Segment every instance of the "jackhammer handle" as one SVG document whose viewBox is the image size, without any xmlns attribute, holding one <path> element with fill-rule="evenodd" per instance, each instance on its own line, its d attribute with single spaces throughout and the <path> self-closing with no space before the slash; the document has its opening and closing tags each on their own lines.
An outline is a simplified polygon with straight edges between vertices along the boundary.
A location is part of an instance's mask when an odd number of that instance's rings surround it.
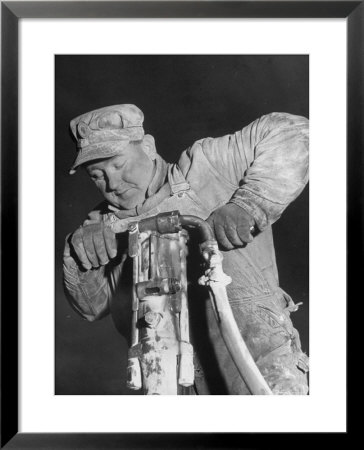
<svg viewBox="0 0 364 450">
<path fill-rule="evenodd" d="M 174 233 L 181 231 L 181 225 L 179 219 L 180 215 L 178 210 L 162 213 L 157 215 L 138 220 L 137 218 L 132 217 L 124 219 L 115 219 L 109 224 L 115 234 L 121 234 L 134 229 L 138 226 L 139 232 L 152 231 L 156 231 L 161 234 Z"/>
<path fill-rule="evenodd" d="M 181 215 L 178 210 L 168 212 L 164 212 L 154 216 L 139 220 L 139 221 L 132 218 L 117 220 L 110 225 L 116 234 L 122 233 L 126 231 L 135 224 L 138 224 L 139 232 L 150 231 L 156 231 L 161 234 L 174 233 L 180 232 L 182 228 L 191 229 L 196 229 L 200 232 L 201 242 L 212 240 L 215 240 L 214 234 L 209 224 L 204 220 L 196 216 L 190 215 Z"/>
<path fill-rule="evenodd" d="M 196 229 L 199 231 L 201 238 L 201 242 L 211 241 L 215 240 L 214 232 L 208 223 L 204 220 L 196 216 L 190 215 L 181 215 L 180 220 L 181 226 L 188 229 L 189 228 Z"/>
<path fill-rule="evenodd" d="M 206 221 L 196 216 L 190 215 L 181 215 L 178 210 L 162 213 L 155 216 L 143 219 L 139 222 L 139 228 L 140 232 L 147 231 L 156 231 L 161 234 L 170 233 L 175 233 L 179 231 L 183 228 L 190 229 L 197 229 L 200 234 L 202 242 L 215 239 L 212 229 Z"/>
<path fill-rule="evenodd" d="M 166 212 L 150 217 L 140 220 L 138 224 L 140 232 L 147 231 L 156 231 L 161 234 L 174 233 L 181 231 L 180 216 L 178 209 L 173 211 Z"/>
</svg>

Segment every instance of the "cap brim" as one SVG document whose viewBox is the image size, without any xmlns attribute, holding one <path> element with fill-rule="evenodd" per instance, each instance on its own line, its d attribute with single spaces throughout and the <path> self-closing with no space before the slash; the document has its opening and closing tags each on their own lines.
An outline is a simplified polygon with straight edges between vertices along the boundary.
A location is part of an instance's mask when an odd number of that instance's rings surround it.
<svg viewBox="0 0 364 450">
<path fill-rule="evenodd" d="M 100 159 L 108 158 L 118 155 L 130 142 L 129 138 L 124 140 L 122 140 L 93 144 L 79 150 L 76 158 L 69 172 L 71 175 L 75 173 L 78 167 L 84 164 L 93 160 Z"/>
</svg>

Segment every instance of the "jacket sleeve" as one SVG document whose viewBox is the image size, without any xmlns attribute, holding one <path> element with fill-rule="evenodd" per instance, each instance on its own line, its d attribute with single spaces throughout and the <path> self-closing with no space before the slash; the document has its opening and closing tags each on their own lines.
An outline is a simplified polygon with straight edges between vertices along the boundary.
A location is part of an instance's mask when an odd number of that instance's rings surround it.
<svg viewBox="0 0 364 450">
<path fill-rule="evenodd" d="M 309 143 L 308 122 L 306 118 L 285 113 L 271 113 L 258 119 L 234 134 L 211 140 L 202 143 L 202 148 L 206 157 L 223 178 L 227 178 L 239 186 L 229 201 L 240 206 L 253 216 L 258 227 L 262 231 L 279 218 L 284 210 L 302 191 L 308 180 L 308 153 Z"/>
<path fill-rule="evenodd" d="M 68 242 L 69 236 L 67 236 L 65 245 L 63 261 L 63 284 L 66 297 L 73 309 L 85 319 L 89 321 L 94 321 L 100 319 L 109 313 L 110 302 L 115 292 L 125 259 L 125 255 L 123 255 L 115 261 L 111 262 L 105 266 L 101 266 L 98 268 L 93 268 L 87 271 L 79 267 L 76 261 L 72 256 Z M 102 220 L 102 215 L 96 210 L 89 214 L 88 221 L 93 221 Z"/>
</svg>

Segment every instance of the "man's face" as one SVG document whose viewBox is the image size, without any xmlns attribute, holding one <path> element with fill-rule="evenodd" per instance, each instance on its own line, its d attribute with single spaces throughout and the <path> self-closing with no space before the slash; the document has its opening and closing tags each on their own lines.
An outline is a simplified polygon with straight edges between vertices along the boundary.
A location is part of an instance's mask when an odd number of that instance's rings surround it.
<svg viewBox="0 0 364 450">
<path fill-rule="evenodd" d="M 144 151 L 141 144 L 130 144 L 118 155 L 110 158 L 93 161 L 85 165 L 86 171 L 94 182 L 106 200 L 112 205 L 121 209 L 130 209 L 140 204 L 145 200 L 148 187 L 153 175 L 154 162 Z"/>
</svg>

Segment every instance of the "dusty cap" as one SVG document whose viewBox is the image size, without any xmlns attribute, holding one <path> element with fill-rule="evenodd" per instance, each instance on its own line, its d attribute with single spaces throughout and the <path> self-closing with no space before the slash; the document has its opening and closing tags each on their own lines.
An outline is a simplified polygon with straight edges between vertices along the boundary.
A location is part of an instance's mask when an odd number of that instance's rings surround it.
<svg viewBox="0 0 364 450">
<path fill-rule="evenodd" d="M 78 166 L 92 160 L 96 159 L 112 157 L 116 155 L 132 141 L 139 141 L 143 139 L 144 135 L 143 122 L 144 116 L 141 110 L 134 105 L 130 104 L 123 104 L 105 107 L 83 114 L 77 117 L 70 122 L 70 128 L 77 142 L 77 156 L 71 169 L 69 174 L 74 174 Z"/>
</svg>

